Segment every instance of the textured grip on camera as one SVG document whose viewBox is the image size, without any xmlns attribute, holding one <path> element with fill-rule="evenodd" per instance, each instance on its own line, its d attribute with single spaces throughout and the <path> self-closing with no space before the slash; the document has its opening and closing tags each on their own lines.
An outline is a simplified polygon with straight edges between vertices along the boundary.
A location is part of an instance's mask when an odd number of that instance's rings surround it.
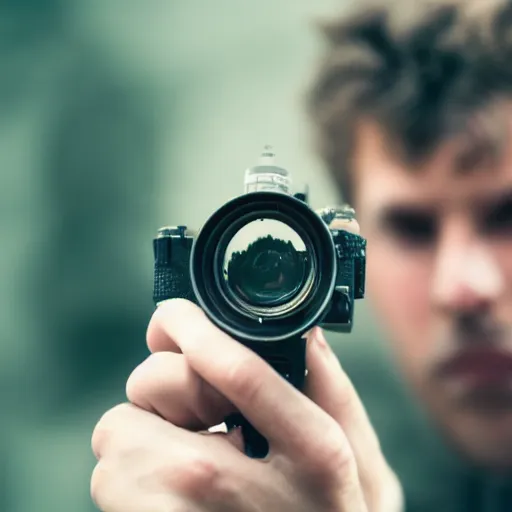
<svg viewBox="0 0 512 512">
<path fill-rule="evenodd" d="M 191 281 L 189 266 L 190 262 L 190 255 L 192 243 L 192 239 L 187 237 L 173 236 L 162 236 L 154 239 L 153 246 L 155 259 L 154 268 L 153 297 L 154 303 L 157 304 L 165 300 L 177 298 L 183 298 L 191 301 L 196 302 Z"/>
<path fill-rule="evenodd" d="M 345 270 L 351 272 L 353 267 L 354 276 L 354 299 L 359 299 L 364 298 L 365 292 L 366 247 L 368 241 L 360 236 L 343 230 L 339 230 L 333 233 L 336 249 L 338 259 L 342 261 L 353 261 L 352 268 Z"/>
<path fill-rule="evenodd" d="M 195 297 L 192 288 L 188 267 L 186 270 L 169 267 L 155 267 L 154 272 L 154 286 L 153 299 L 156 304 L 164 300 L 175 298 L 183 298 L 195 302 Z"/>
</svg>

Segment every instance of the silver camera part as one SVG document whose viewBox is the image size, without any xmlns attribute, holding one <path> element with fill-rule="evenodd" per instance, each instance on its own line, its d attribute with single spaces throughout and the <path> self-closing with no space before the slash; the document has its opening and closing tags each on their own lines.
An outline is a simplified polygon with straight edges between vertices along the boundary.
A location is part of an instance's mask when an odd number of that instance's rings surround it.
<svg viewBox="0 0 512 512">
<path fill-rule="evenodd" d="M 354 209 L 347 204 L 339 206 L 331 206 L 325 207 L 317 211 L 317 212 L 326 224 L 330 225 L 333 220 L 337 219 L 341 219 L 349 221 L 354 220 L 356 215 Z"/>
<path fill-rule="evenodd" d="M 245 193 L 264 191 L 280 192 L 289 195 L 291 194 L 291 187 L 292 181 L 290 171 L 276 165 L 275 160 L 275 154 L 271 146 L 266 145 L 257 165 L 246 170 L 244 182 L 245 188 Z"/>
</svg>

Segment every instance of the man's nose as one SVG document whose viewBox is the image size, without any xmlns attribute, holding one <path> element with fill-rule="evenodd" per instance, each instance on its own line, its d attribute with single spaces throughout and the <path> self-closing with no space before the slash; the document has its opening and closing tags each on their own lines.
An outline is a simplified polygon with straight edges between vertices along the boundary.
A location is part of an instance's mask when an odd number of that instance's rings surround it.
<svg viewBox="0 0 512 512">
<path fill-rule="evenodd" d="M 432 298 L 436 307 L 446 312 L 457 313 L 484 309 L 491 306 L 501 293 L 504 285 L 504 281 L 501 271 L 490 247 L 480 237 L 465 229 L 447 229 L 439 241 L 432 284 Z"/>
</svg>

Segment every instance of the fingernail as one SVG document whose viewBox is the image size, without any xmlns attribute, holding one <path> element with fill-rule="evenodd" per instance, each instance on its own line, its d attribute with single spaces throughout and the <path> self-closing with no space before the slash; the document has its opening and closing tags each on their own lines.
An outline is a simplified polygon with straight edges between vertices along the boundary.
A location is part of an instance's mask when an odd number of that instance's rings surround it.
<svg viewBox="0 0 512 512">
<path fill-rule="evenodd" d="M 324 335 L 323 330 L 319 327 L 315 327 L 313 330 L 312 334 L 313 338 L 319 347 L 323 349 L 324 350 L 330 350 L 330 347 Z"/>
<path fill-rule="evenodd" d="M 245 449 L 245 444 L 243 435 L 241 427 L 236 427 L 228 431 L 226 435 L 229 442 L 236 448 L 243 453 Z"/>
</svg>

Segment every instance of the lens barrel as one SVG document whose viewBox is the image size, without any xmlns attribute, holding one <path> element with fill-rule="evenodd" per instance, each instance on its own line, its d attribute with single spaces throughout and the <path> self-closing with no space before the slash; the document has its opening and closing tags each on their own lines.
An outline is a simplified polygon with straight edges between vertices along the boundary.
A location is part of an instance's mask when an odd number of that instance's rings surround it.
<svg viewBox="0 0 512 512">
<path fill-rule="evenodd" d="M 278 341 L 304 332 L 313 326 L 325 313 L 330 303 L 336 279 L 336 256 L 334 243 L 327 225 L 306 203 L 286 194 L 265 191 L 245 194 L 225 204 L 206 221 L 193 246 L 190 263 L 191 281 L 198 303 L 215 324 L 239 340 L 256 341 Z"/>
</svg>

